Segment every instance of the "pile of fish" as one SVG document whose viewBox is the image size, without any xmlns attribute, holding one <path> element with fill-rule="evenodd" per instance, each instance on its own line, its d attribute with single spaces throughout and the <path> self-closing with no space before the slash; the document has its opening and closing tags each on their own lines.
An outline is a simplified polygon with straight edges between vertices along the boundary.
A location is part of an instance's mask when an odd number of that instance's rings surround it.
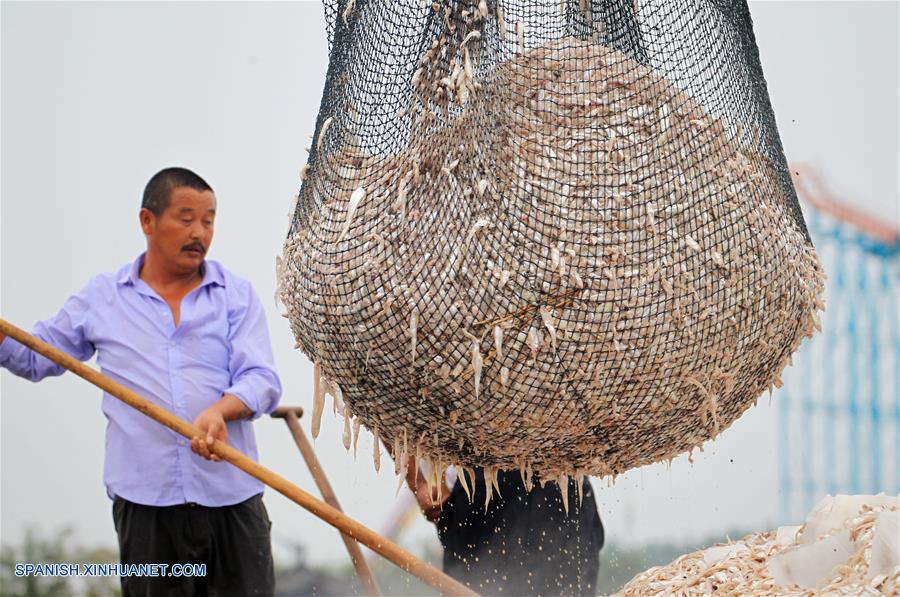
<svg viewBox="0 0 900 597">
<path fill-rule="evenodd" d="M 621 597 L 652 595 L 709 595 L 715 593 L 734 595 L 896 595 L 900 588 L 900 512 L 897 496 L 840 496 L 826 497 L 816 506 L 802 527 L 783 527 L 771 532 L 751 534 L 739 541 L 682 556 L 667 566 L 653 568 L 635 577 L 618 593 Z"/>
</svg>

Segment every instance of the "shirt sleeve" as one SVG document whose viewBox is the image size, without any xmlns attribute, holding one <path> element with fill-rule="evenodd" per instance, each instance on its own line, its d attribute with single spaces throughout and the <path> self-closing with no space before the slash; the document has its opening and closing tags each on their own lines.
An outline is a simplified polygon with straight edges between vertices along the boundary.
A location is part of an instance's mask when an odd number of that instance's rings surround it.
<svg viewBox="0 0 900 597">
<path fill-rule="evenodd" d="M 267 324 L 263 308 L 251 285 L 247 283 L 239 290 L 237 300 L 229 309 L 229 339 L 231 350 L 229 360 L 229 370 L 231 377 L 231 385 L 224 393 L 236 395 L 251 411 L 253 419 L 272 412 L 277 407 L 281 394 L 281 383 L 274 366 Z"/>
<path fill-rule="evenodd" d="M 32 332 L 34 336 L 81 361 L 86 361 L 95 353 L 95 346 L 89 339 L 89 330 L 88 319 L 90 312 L 92 281 L 76 294 L 70 297 L 54 317 L 37 323 Z M 0 345 L 0 365 L 16 375 L 36 382 L 48 376 L 57 376 L 65 372 L 65 368 L 42 356 L 12 338 L 6 337 Z"/>
</svg>

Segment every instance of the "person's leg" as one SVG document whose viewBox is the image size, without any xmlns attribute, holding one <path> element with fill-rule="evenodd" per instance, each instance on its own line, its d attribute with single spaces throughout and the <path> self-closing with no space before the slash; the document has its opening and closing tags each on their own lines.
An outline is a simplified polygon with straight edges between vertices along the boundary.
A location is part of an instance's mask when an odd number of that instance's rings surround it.
<svg viewBox="0 0 900 597">
<path fill-rule="evenodd" d="M 206 524 L 200 516 L 200 520 L 191 520 L 192 515 L 199 514 L 184 506 L 160 507 L 139 505 L 117 497 L 113 503 L 113 517 L 120 550 L 120 560 L 122 564 L 168 564 L 170 572 L 174 563 L 203 562 L 203 545 L 209 541 L 203 537 Z M 198 578 L 122 576 L 121 583 L 123 597 L 198 597 L 206 595 L 205 579 Z"/>
<path fill-rule="evenodd" d="M 271 550 L 270 528 L 271 524 L 260 494 L 236 505 L 210 509 L 212 520 L 213 546 L 207 573 L 209 597 L 251 596 L 270 597 L 274 595 L 274 568 Z"/>
</svg>

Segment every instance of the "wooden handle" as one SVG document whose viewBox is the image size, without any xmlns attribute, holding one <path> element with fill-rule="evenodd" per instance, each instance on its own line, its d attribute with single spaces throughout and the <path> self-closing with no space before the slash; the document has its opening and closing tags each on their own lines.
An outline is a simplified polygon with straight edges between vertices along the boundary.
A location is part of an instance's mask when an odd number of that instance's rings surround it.
<svg viewBox="0 0 900 597">
<path fill-rule="evenodd" d="M 304 412 L 302 407 L 293 407 L 279 406 L 270 413 L 270 417 L 273 418 L 287 419 L 289 414 L 294 414 L 298 418 L 303 416 Z"/>
<path fill-rule="evenodd" d="M 299 422 L 297 410 L 302 414 L 302 409 L 287 409 L 277 417 L 273 411 L 272 416 L 284 419 L 308 467 L 325 502 L 338 510 L 343 511 L 317 457 L 313 448 Z M 341 533 L 342 539 L 347 549 L 366 595 L 379 596 L 380 592 L 370 569 L 357 542 L 347 534 Z"/>
<path fill-rule="evenodd" d="M 274 489 L 340 531 L 359 541 L 400 567 L 443 593 L 453 595 L 477 595 L 472 590 L 411 554 L 396 544 L 298 487 L 283 477 L 254 461 L 236 449 L 216 441 L 209 447 L 210 451 Z M 205 435 L 200 429 L 139 395 L 133 391 L 5 320 L 0 317 L 0 332 L 6 335 L 72 372 L 188 439 Z"/>
</svg>

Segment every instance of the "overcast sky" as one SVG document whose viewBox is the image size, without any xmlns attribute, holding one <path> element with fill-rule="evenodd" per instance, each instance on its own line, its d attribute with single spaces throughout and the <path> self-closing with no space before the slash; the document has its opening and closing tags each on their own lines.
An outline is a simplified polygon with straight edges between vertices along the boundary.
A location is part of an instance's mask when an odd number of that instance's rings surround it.
<svg viewBox="0 0 900 597">
<path fill-rule="evenodd" d="M 273 301 L 275 255 L 280 253 L 292 200 L 319 105 L 327 61 L 322 10 L 318 2 L 170 3 L 3 3 L 0 129 L 0 314 L 23 328 L 51 315 L 95 273 L 117 269 L 144 249 L 137 216 L 143 184 L 159 168 L 177 163 L 195 169 L 214 186 L 219 202 L 216 237 L 210 256 L 251 281 L 266 306 L 275 354 L 285 389 L 283 404 L 310 406 L 311 364 L 291 347 L 295 344 Z M 896 227 L 898 220 L 898 4 L 893 2 L 752 2 L 751 6 L 764 67 L 788 159 L 815 164 L 840 196 Z M 28 524 L 48 531 L 72 524 L 84 543 L 116 545 L 109 504 L 101 481 L 105 422 L 100 410 L 99 391 L 71 375 L 33 384 L 0 372 L 0 531 L 4 541 L 17 541 Z M 777 523 L 775 412 L 763 399 L 690 466 L 681 458 L 672 467 L 652 466 L 627 474 L 611 488 L 595 484 L 609 539 L 632 545 L 652 540 L 693 540 L 735 528 L 762 530 Z M 369 441 L 361 440 L 358 463 L 340 445 L 340 420 L 326 414 L 316 448 L 347 512 L 379 531 L 397 504 L 391 466 L 374 473 Z M 273 491 L 266 491 L 277 558 L 287 561 L 291 541 L 304 543 L 317 561 L 344 559 L 344 548 L 335 531 Z M 283 423 L 262 418 L 256 424 L 262 462 L 315 494 L 314 486 Z M 428 524 L 419 519 L 402 542 L 409 547 L 435 540 Z"/>
</svg>

